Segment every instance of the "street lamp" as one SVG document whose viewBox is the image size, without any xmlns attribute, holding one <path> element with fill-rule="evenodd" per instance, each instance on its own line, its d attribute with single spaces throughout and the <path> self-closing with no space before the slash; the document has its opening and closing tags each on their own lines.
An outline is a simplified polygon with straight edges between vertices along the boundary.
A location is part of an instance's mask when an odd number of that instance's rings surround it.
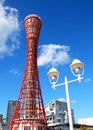
<svg viewBox="0 0 93 130">
<path fill-rule="evenodd" d="M 73 130 L 73 126 L 72 117 L 70 103 L 69 93 L 68 86 L 69 83 L 76 82 L 76 81 L 81 82 L 81 81 L 83 78 L 84 77 L 80 77 L 83 75 L 84 71 L 84 65 L 80 60 L 76 59 L 74 59 L 71 64 L 70 67 L 72 74 L 77 77 L 76 79 L 72 80 L 69 81 L 65 75 L 65 77 L 64 82 L 59 84 L 55 84 L 59 81 L 58 80 L 60 73 L 58 70 L 53 67 L 51 68 L 47 74 L 49 78 L 50 83 L 52 84 L 52 88 L 54 88 L 54 89 L 59 86 L 65 85 L 66 92 L 67 104 L 68 111 L 69 123 L 70 130 Z"/>
</svg>

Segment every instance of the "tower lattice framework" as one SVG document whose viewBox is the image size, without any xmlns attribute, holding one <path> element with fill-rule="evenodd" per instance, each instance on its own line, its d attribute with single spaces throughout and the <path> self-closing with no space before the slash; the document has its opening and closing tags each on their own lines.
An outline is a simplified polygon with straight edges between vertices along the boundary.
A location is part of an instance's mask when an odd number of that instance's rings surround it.
<svg viewBox="0 0 93 130">
<path fill-rule="evenodd" d="M 40 85 L 38 72 L 37 63 L 37 49 L 39 36 L 42 23 L 42 20 L 36 15 L 30 15 L 26 17 L 24 21 L 26 31 L 27 49 L 26 67 L 25 69 L 24 76 L 21 87 L 19 96 L 15 110 L 13 118 L 10 125 L 10 130 L 47 130 L 46 116 L 45 113 L 41 90 Z"/>
</svg>

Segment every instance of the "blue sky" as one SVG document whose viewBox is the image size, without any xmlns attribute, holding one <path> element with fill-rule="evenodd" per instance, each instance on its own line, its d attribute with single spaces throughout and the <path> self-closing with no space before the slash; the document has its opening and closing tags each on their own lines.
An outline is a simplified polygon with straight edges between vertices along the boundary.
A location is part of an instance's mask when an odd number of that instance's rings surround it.
<svg viewBox="0 0 93 130">
<path fill-rule="evenodd" d="M 17 100 L 19 95 L 20 88 L 22 84 L 22 79 L 23 79 L 26 61 L 26 40 L 24 24 L 24 19 L 27 15 L 31 14 L 35 14 L 39 16 L 42 20 L 42 26 L 39 39 L 38 46 L 38 64 L 40 81 L 42 92 L 44 103 L 46 105 L 53 100 L 61 98 L 66 100 L 65 86 L 59 87 L 55 90 L 52 89 L 50 84 L 48 80 L 47 73 L 52 66 L 56 67 L 60 71 L 60 75 L 59 82 L 64 82 L 64 76 L 66 75 L 69 80 L 76 78 L 72 74 L 70 70 L 69 65 L 73 59 L 77 58 L 84 62 L 85 67 L 84 80 L 80 83 L 76 82 L 69 85 L 70 98 L 71 102 L 71 106 L 74 110 L 75 120 L 80 118 L 93 117 L 93 100 L 92 102 L 93 96 L 93 62 L 92 58 L 93 52 L 93 1 L 91 0 L 17 0 L 0 0 L 0 86 L 1 90 L 0 91 L 0 113 L 4 114 L 4 118 L 6 116 L 7 106 L 8 100 Z"/>
</svg>

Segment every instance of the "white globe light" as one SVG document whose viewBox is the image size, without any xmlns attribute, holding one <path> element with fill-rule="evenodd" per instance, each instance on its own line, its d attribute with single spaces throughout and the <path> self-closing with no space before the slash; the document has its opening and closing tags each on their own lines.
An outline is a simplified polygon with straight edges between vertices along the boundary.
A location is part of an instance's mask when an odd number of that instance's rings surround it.
<svg viewBox="0 0 93 130">
<path fill-rule="evenodd" d="M 75 70 L 76 73 L 79 74 L 80 74 L 80 68 L 78 66 Z"/>
<path fill-rule="evenodd" d="M 54 81 L 56 81 L 57 77 L 57 75 L 56 77 L 55 75 L 50 78 Z"/>
</svg>

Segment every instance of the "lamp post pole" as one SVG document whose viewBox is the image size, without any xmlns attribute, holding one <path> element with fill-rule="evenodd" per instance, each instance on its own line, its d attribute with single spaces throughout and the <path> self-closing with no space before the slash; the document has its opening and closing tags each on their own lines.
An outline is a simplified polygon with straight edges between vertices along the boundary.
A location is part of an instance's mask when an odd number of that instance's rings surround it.
<svg viewBox="0 0 93 130">
<path fill-rule="evenodd" d="M 68 86 L 69 83 L 76 82 L 76 81 L 81 82 L 81 80 L 84 78 L 79 76 L 75 79 L 71 80 L 69 80 L 68 81 L 67 76 L 65 76 L 64 82 L 59 84 L 55 84 L 55 82 L 53 82 L 53 84 L 52 88 L 55 89 L 57 89 L 55 88 L 61 86 L 65 85 L 66 96 L 67 102 L 68 115 L 69 123 L 70 130 L 73 130 L 73 122 L 71 110 L 70 101 L 69 91 Z"/>
<path fill-rule="evenodd" d="M 68 112 L 69 124 L 70 130 L 73 130 L 73 124 L 71 111 L 70 102 L 69 94 L 68 85 L 67 77 L 65 75 L 65 88 L 66 92 L 67 104 Z"/>
<path fill-rule="evenodd" d="M 67 102 L 68 113 L 69 123 L 70 130 L 73 130 L 73 123 L 71 109 L 70 104 L 70 100 L 68 86 L 69 83 L 76 82 L 76 81 L 81 82 L 81 80 L 84 78 L 80 76 L 82 76 L 83 75 L 84 71 L 83 67 L 84 69 L 84 64 L 79 60 L 78 59 L 74 59 L 71 65 L 70 66 L 71 70 L 73 75 L 77 77 L 76 79 L 68 81 L 67 77 L 65 76 L 64 82 L 59 84 L 55 84 L 59 81 L 58 80 L 60 74 L 59 71 L 58 71 L 54 68 L 52 67 L 48 73 L 49 80 L 52 85 L 52 89 L 53 87 L 54 89 L 59 86 L 65 85 L 66 96 Z"/>
</svg>

